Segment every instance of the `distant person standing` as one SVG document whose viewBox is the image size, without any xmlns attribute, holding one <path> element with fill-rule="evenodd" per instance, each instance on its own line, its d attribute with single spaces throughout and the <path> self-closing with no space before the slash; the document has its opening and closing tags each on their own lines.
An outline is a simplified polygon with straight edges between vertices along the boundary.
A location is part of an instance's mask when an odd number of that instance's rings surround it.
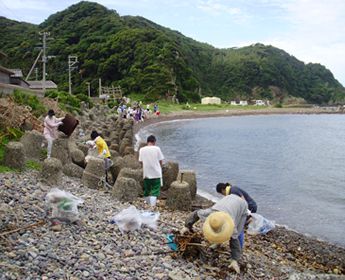
<svg viewBox="0 0 345 280">
<path fill-rule="evenodd" d="M 47 148 L 47 158 L 50 158 L 51 156 L 53 141 L 58 137 L 57 130 L 58 126 L 62 125 L 63 124 L 62 120 L 65 118 L 57 118 L 56 119 L 54 110 L 50 109 L 47 114 L 47 115 L 44 120 L 44 131 L 43 133 L 48 143 Z"/>
<path fill-rule="evenodd" d="M 142 162 L 143 167 L 144 187 L 144 197 L 146 202 L 152 206 L 156 205 L 157 198 L 160 194 L 160 189 L 162 185 L 162 169 L 163 161 L 164 157 L 160 149 L 156 144 L 156 139 L 154 135 L 150 135 L 147 139 L 147 146 L 143 147 L 139 150 L 139 161 Z"/>
</svg>

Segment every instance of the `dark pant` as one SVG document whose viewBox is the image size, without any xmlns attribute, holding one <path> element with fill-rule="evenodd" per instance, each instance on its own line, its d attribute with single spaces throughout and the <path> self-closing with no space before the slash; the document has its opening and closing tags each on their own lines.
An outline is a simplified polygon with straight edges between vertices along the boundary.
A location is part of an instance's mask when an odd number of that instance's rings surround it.
<svg viewBox="0 0 345 280">
<path fill-rule="evenodd" d="M 231 259 L 238 261 L 240 259 L 241 255 L 241 248 L 240 243 L 238 238 L 231 238 L 229 242 L 231 253 Z"/>
</svg>

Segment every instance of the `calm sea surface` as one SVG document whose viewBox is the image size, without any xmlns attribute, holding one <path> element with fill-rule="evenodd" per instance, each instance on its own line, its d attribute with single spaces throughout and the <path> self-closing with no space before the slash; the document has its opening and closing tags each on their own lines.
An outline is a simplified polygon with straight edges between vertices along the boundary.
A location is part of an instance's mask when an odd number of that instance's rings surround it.
<svg viewBox="0 0 345 280">
<path fill-rule="evenodd" d="M 166 160 L 178 161 L 181 169 L 194 169 L 197 174 L 198 193 L 214 200 L 220 199 L 214 188 L 218 182 L 230 182 L 246 190 L 258 203 L 258 213 L 268 218 L 293 229 L 335 243 L 345 246 L 345 115 L 265 115 L 263 116 L 248 116 L 213 118 L 167 122 L 149 126 L 140 131 L 138 136 L 144 140 L 151 133 L 157 135 L 157 145 L 161 147 Z"/>
</svg>

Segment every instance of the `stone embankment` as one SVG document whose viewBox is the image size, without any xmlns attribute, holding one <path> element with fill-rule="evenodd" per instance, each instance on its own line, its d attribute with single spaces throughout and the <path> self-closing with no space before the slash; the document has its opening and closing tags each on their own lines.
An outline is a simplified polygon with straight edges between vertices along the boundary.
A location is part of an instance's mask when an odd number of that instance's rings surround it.
<svg viewBox="0 0 345 280">
<path fill-rule="evenodd" d="M 228 246 L 224 245 L 217 249 L 210 249 L 204 241 L 195 254 L 189 257 L 172 252 L 167 243 L 166 235 L 181 228 L 189 211 L 180 211 L 209 206 L 209 202 L 197 196 L 193 199 L 197 183 L 193 181 L 193 174 L 188 173 L 188 182 L 173 181 L 182 177 L 177 163 L 167 163 L 164 171 L 166 179 L 177 189 L 189 190 L 190 205 L 186 205 L 180 198 L 180 193 L 166 185 L 160 202 L 155 210 L 160 213 L 157 229 L 153 230 L 145 227 L 133 232 L 121 233 L 117 225 L 110 222 L 113 216 L 131 205 L 149 210 L 141 198 L 142 190 L 141 168 L 133 148 L 133 132 L 136 128 L 131 120 L 119 120 L 106 107 L 98 106 L 91 110 L 87 110 L 79 117 L 81 124 L 70 139 L 62 137 L 54 143 L 52 155 L 55 160 L 45 160 L 42 171 L 23 171 L 19 173 L 0 173 L 0 279 L 185 279 L 344 279 L 345 269 L 345 249 L 298 234 L 280 227 L 263 236 L 246 236 L 246 242 L 241 262 L 241 275 L 236 275 L 227 268 L 229 261 Z M 45 202 L 45 196 L 52 187 L 63 189 L 84 200 L 83 204 L 79 207 L 80 221 L 71 224 L 67 223 L 52 224 L 51 213 Z M 92 158 L 86 165 L 85 158 L 90 153 L 85 143 L 93 129 L 102 133 L 110 147 L 114 164 L 111 170 L 110 185 L 105 184 L 98 159 Z M 41 152 L 36 142 L 39 137 L 33 135 L 20 142 L 25 146 L 21 149 L 27 158 Z M 134 192 L 128 192 L 124 185 L 133 186 Z M 35 142 L 30 149 L 24 148 L 31 140 Z"/>
</svg>

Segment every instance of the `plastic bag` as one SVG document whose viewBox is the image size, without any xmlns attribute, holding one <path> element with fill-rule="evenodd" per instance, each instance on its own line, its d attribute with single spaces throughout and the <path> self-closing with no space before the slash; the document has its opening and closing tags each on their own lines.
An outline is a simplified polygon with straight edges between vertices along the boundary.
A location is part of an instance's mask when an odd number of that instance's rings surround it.
<svg viewBox="0 0 345 280">
<path fill-rule="evenodd" d="M 265 234 L 275 228 L 275 224 L 274 221 L 271 221 L 265 218 L 261 215 L 259 214 L 253 213 L 251 214 L 252 218 L 250 219 L 252 219 L 248 226 L 248 228 L 247 233 L 252 235 L 261 234 Z"/>
<path fill-rule="evenodd" d="M 141 228 L 142 221 L 141 218 L 140 211 L 137 210 L 135 206 L 131 206 L 125 209 L 124 209 L 112 218 L 111 221 L 117 224 L 119 228 L 122 233 L 124 232 L 133 231 Z"/>
<path fill-rule="evenodd" d="M 156 230 L 157 226 L 157 222 L 159 218 L 160 214 L 161 213 L 155 212 L 148 212 L 146 211 L 141 213 L 142 223 L 148 227 L 152 229 Z"/>
<path fill-rule="evenodd" d="M 52 188 L 46 196 L 45 200 L 47 204 L 51 207 L 52 211 L 52 218 L 62 220 L 62 221 L 73 222 L 77 221 L 79 219 L 78 206 L 84 202 L 81 198 L 79 198 L 68 192 L 56 188 Z"/>
<path fill-rule="evenodd" d="M 139 211 L 135 206 L 131 206 L 125 209 L 124 209 L 112 218 L 111 221 L 112 222 L 117 224 L 119 228 L 122 233 L 132 231 L 136 231 L 134 230 L 140 229 L 143 224 L 153 229 L 156 229 L 157 225 L 157 221 L 159 217 L 159 213 L 151 212 L 145 212 Z"/>
</svg>

